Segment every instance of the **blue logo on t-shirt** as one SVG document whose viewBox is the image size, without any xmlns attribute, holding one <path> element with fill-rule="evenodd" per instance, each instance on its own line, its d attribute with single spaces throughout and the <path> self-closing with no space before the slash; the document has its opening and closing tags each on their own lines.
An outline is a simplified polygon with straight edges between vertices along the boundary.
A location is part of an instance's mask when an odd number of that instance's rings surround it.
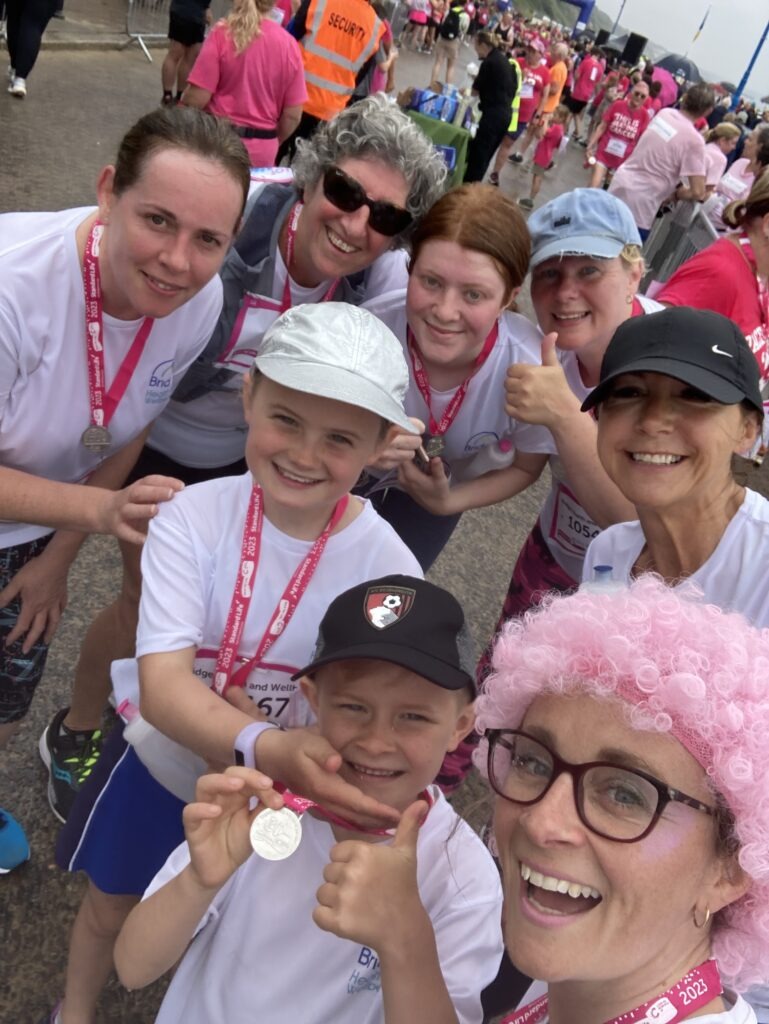
<svg viewBox="0 0 769 1024">
<path fill-rule="evenodd" d="M 358 966 L 353 971 L 347 983 L 348 994 L 354 994 L 361 991 L 369 991 L 378 992 L 381 988 L 381 971 L 379 957 L 368 947 L 362 946 L 356 962 Z"/>
<path fill-rule="evenodd" d="M 170 398 L 173 380 L 174 363 L 172 359 L 160 363 L 151 371 L 145 398 L 145 404 L 155 404 L 165 402 Z"/>
</svg>

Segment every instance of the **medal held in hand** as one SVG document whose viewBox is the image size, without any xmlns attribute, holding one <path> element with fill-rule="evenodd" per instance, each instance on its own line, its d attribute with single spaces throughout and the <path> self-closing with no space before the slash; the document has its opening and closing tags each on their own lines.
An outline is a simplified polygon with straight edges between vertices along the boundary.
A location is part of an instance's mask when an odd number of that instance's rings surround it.
<svg viewBox="0 0 769 1024">
<path fill-rule="evenodd" d="M 265 859 L 275 861 L 285 859 L 293 854 L 301 842 L 302 830 L 300 817 L 286 806 L 276 810 L 267 807 L 257 815 L 250 827 L 250 841 L 254 852 Z"/>
<path fill-rule="evenodd" d="M 442 436 L 438 435 L 432 435 L 426 434 L 423 438 L 423 445 L 424 451 L 428 459 L 440 457 L 445 448 L 445 442 Z"/>
</svg>

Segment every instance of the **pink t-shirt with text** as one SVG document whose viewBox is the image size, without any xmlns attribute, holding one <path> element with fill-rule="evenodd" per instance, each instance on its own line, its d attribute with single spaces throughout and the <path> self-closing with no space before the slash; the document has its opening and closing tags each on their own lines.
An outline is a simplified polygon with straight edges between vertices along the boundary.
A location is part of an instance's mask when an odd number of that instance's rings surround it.
<svg viewBox="0 0 769 1024">
<path fill-rule="evenodd" d="M 607 109 L 602 118 L 607 127 L 598 144 L 596 152 L 596 159 L 607 168 L 614 170 L 630 157 L 641 135 L 649 124 L 649 115 L 644 106 L 633 110 L 625 99 L 620 99 L 611 104 Z"/>
<path fill-rule="evenodd" d="M 705 142 L 690 121 L 678 110 L 667 108 L 655 116 L 638 142 L 632 155 L 615 173 L 609 192 L 627 204 L 639 229 L 650 230 L 660 204 L 674 191 L 679 181 L 692 175 L 705 176 Z"/>
<path fill-rule="evenodd" d="M 535 113 L 541 99 L 544 88 L 550 83 L 550 73 L 546 65 L 540 64 L 533 68 L 529 66 L 524 58 L 519 58 L 518 62 L 522 70 L 521 97 L 519 115 L 519 124 L 527 124 Z"/>
<path fill-rule="evenodd" d="M 261 32 L 241 54 L 237 54 L 225 22 L 218 22 L 208 36 L 189 76 L 189 82 L 213 94 L 206 109 L 216 116 L 227 118 L 237 125 L 269 130 L 276 127 L 285 107 L 301 106 L 307 99 L 301 50 L 296 40 L 273 20 L 264 17 L 261 24 Z M 243 139 L 253 166 L 273 166 L 278 147 L 278 137 L 271 139 Z"/>
</svg>

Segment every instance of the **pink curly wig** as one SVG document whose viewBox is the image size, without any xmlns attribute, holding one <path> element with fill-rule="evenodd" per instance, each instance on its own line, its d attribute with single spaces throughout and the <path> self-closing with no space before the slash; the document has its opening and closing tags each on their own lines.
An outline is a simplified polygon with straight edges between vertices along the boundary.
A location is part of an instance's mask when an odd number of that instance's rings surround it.
<svg viewBox="0 0 769 1024">
<path fill-rule="evenodd" d="M 506 624 L 495 644 L 492 672 L 477 703 L 477 730 L 519 727 L 530 704 L 538 695 L 581 693 L 601 699 L 622 701 L 630 726 L 641 731 L 671 732 L 703 766 L 713 788 L 732 815 L 739 862 L 753 883 L 743 898 L 717 914 L 713 928 L 713 951 L 725 980 L 738 991 L 769 979 L 769 629 L 755 630 L 743 617 L 703 603 L 696 591 L 673 591 L 653 576 L 645 576 L 622 591 L 582 591 L 572 596 L 547 598 L 542 609 Z M 477 766 L 486 775 L 487 744 L 484 740 L 474 754 Z"/>
</svg>

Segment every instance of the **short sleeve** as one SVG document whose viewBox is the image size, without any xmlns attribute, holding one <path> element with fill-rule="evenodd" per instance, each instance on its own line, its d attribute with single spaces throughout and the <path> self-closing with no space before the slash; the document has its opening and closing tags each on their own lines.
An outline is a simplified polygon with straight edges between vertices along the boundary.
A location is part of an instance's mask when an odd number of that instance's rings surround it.
<svg viewBox="0 0 769 1024">
<path fill-rule="evenodd" d="M 288 36 L 287 40 L 290 44 L 288 51 L 286 65 L 286 74 L 287 78 L 286 89 L 283 100 L 283 108 L 287 107 L 302 106 L 308 99 L 303 62 L 299 45 L 292 37 Z"/>
<path fill-rule="evenodd" d="M 212 94 L 216 93 L 219 85 L 221 70 L 222 46 L 226 29 L 220 21 L 209 34 L 204 42 L 188 78 L 189 83 L 198 87 Z"/>
</svg>

